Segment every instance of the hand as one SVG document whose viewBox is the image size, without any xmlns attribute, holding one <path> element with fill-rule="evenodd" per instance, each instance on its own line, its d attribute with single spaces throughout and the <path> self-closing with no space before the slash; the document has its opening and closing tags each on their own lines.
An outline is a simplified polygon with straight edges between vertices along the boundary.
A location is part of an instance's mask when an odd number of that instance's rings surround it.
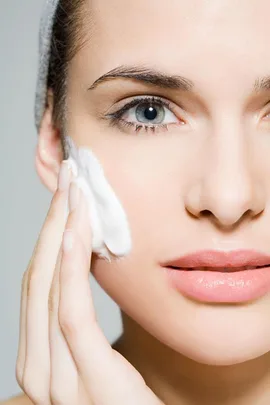
<svg viewBox="0 0 270 405">
<path fill-rule="evenodd" d="M 89 281 L 89 272 L 91 264 L 91 234 L 90 227 L 85 220 L 88 208 L 83 195 L 73 182 L 70 186 L 72 176 L 67 163 L 63 161 L 60 173 L 58 189 L 54 196 L 28 268 L 24 274 L 22 287 L 20 331 L 20 337 L 16 371 L 16 375 L 19 385 L 35 405 L 161 405 L 162 403 L 147 386 L 138 371 L 119 353 L 114 351 L 97 324 Z M 71 212 L 66 220 L 65 208 L 69 197 Z"/>
</svg>

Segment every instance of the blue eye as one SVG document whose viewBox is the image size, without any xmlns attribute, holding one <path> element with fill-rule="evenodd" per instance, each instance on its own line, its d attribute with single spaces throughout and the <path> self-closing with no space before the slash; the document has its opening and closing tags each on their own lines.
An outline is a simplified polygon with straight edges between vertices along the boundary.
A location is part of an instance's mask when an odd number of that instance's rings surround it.
<svg viewBox="0 0 270 405">
<path fill-rule="evenodd" d="M 154 125 L 166 124 L 174 122 L 178 122 L 178 120 L 172 112 L 165 106 L 158 103 L 153 102 L 143 102 L 132 108 L 130 108 L 123 114 L 122 118 L 129 122 L 138 123 Z"/>
<path fill-rule="evenodd" d="M 160 128 L 168 130 L 168 124 L 179 124 L 179 120 L 173 112 L 173 108 L 167 100 L 163 100 L 157 97 L 144 97 L 134 99 L 115 112 L 107 115 L 106 118 L 110 119 L 112 125 L 122 125 L 130 127 L 135 127 L 135 131 L 137 132 L 143 129 L 147 132 L 149 128 L 153 132 Z"/>
</svg>

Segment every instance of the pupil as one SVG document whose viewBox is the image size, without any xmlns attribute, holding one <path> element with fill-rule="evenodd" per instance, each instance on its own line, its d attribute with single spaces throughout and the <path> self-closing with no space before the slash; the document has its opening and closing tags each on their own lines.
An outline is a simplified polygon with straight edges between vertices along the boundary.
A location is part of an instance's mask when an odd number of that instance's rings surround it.
<svg viewBox="0 0 270 405">
<path fill-rule="evenodd" d="M 163 107 L 161 106 L 154 106 L 155 103 L 151 103 L 151 105 L 148 101 L 147 103 L 142 103 L 137 106 L 135 114 L 138 121 L 144 123 L 148 124 L 146 123 L 158 124 L 162 123 L 165 117 L 165 111 Z"/>
<path fill-rule="evenodd" d="M 156 109 L 152 107 L 148 107 L 147 109 L 146 107 L 144 114 L 146 119 L 150 120 L 154 120 L 157 116 L 157 111 Z"/>
</svg>

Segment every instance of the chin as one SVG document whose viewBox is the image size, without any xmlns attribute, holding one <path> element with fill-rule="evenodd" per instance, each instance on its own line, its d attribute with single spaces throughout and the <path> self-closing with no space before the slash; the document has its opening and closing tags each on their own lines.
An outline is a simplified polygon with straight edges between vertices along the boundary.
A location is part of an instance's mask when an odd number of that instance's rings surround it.
<svg viewBox="0 0 270 405">
<path fill-rule="evenodd" d="M 270 321 L 268 311 L 269 305 L 265 306 L 255 303 L 251 306 L 215 305 L 207 305 L 200 303 L 195 304 L 181 298 L 178 306 L 169 301 L 163 300 L 163 307 L 154 307 L 144 308 L 143 312 L 137 313 L 138 309 L 127 306 L 129 314 L 139 325 L 155 338 L 173 351 L 172 356 L 177 359 L 176 353 L 198 363 L 216 366 L 227 366 L 242 363 L 261 357 L 270 351 Z"/>
<path fill-rule="evenodd" d="M 165 318 L 155 323 L 152 319 L 158 319 L 158 315 L 154 314 L 148 313 L 149 319 L 144 317 L 141 324 L 146 330 L 160 341 L 177 353 L 199 363 L 210 365 L 220 366 L 233 365 L 246 362 L 261 357 L 270 351 L 270 334 L 269 301 L 267 306 L 265 301 L 269 300 L 269 296 L 264 302 L 255 302 L 251 305 L 242 306 L 228 305 L 218 305 L 189 302 L 186 298 L 184 305 L 181 299 L 181 305 L 171 307 L 164 305 L 162 313 L 170 315 Z"/>
</svg>

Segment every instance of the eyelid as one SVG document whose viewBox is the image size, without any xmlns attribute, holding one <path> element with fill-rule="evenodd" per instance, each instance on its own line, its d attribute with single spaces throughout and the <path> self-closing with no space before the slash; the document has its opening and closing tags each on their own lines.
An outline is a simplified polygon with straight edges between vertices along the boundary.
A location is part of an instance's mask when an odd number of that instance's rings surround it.
<svg viewBox="0 0 270 405">
<path fill-rule="evenodd" d="M 266 109 L 270 107 L 270 100 L 264 105 L 264 109 Z"/>
<path fill-rule="evenodd" d="M 153 95 L 144 95 L 135 97 L 132 98 L 130 97 L 120 101 L 121 104 L 123 101 L 123 106 L 118 107 L 118 108 L 111 112 L 107 112 L 109 111 L 108 109 L 104 116 L 108 117 L 115 117 L 119 116 L 119 117 L 126 111 L 139 104 L 139 103 L 148 102 L 152 102 L 157 104 L 164 105 L 169 109 L 176 115 L 178 119 L 183 120 L 183 115 L 185 115 L 185 113 L 182 107 L 178 105 L 177 107 L 174 103 L 167 99 L 159 96 Z M 181 116 L 179 119 L 179 112 L 178 114 L 176 110 L 178 108 L 182 109 L 180 114 Z"/>
<path fill-rule="evenodd" d="M 265 116 L 269 115 L 270 113 L 270 109 L 269 111 L 270 105 L 270 99 L 268 102 L 264 104 L 263 109 L 266 110 L 266 111 L 261 114 L 259 112 L 257 116 L 258 117 L 257 119 L 259 120 L 265 118 Z"/>
</svg>

